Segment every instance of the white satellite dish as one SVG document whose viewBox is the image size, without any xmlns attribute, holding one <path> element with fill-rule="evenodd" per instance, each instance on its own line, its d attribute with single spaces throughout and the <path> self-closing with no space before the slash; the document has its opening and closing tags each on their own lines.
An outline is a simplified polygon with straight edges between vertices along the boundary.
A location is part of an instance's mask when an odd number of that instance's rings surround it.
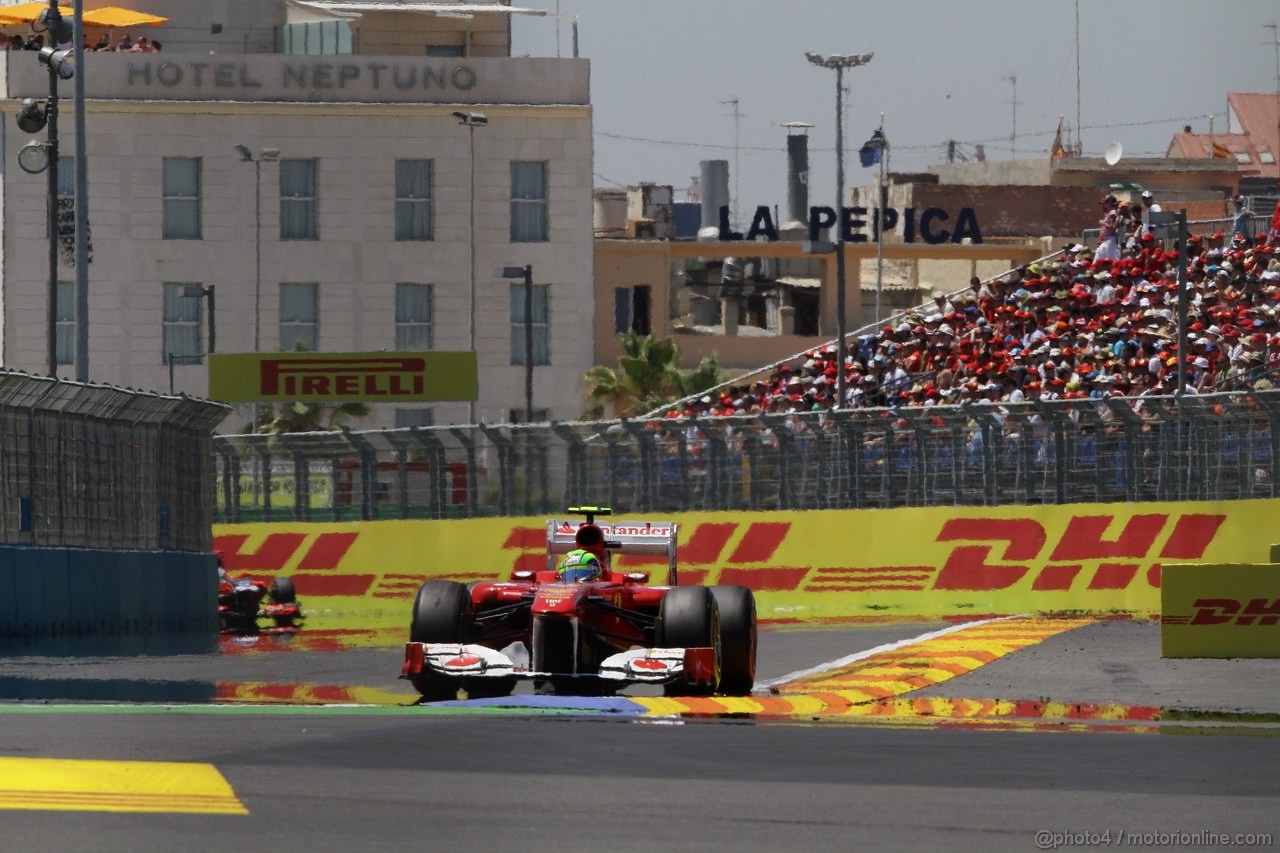
<svg viewBox="0 0 1280 853">
<path fill-rule="evenodd" d="M 1113 142 L 1106 150 L 1104 154 L 1104 159 L 1107 164 L 1113 166 L 1119 162 L 1123 153 L 1122 143 L 1118 142 Z"/>
</svg>

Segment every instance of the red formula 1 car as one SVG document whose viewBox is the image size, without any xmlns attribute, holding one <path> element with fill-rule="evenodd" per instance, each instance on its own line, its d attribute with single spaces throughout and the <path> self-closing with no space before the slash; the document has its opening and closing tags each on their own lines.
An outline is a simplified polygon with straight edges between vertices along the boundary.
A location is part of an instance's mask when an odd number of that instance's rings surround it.
<svg viewBox="0 0 1280 853">
<path fill-rule="evenodd" d="M 220 564 L 219 569 L 218 612 L 221 629 L 224 633 L 255 634 L 259 632 L 258 619 L 270 619 L 274 626 L 267 630 L 294 631 L 303 617 L 292 581 L 286 577 L 274 578 L 271 583 L 246 576 L 231 577 Z"/>
<path fill-rule="evenodd" d="M 668 695 L 713 694 L 748 695 L 754 685 L 757 637 L 755 600 L 750 590 L 740 586 L 677 586 L 676 523 L 638 521 L 596 525 L 594 517 L 609 514 L 606 508 L 584 507 L 569 510 L 586 516 L 586 522 L 552 520 L 547 523 L 547 570 L 515 570 L 509 581 L 461 583 L 439 580 L 426 581 L 417 594 L 401 677 L 410 680 L 426 700 L 453 699 L 461 688 L 472 698 L 508 695 L 518 680 L 531 679 L 540 690 L 574 694 L 608 695 L 632 683 L 660 684 Z M 564 582 L 556 573 L 556 557 L 577 548 L 597 556 L 603 569 L 599 578 L 573 583 Z M 650 586 L 648 572 L 612 569 L 612 555 L 616 553 L 666 556 L 671 586 Z"/>
</svg>

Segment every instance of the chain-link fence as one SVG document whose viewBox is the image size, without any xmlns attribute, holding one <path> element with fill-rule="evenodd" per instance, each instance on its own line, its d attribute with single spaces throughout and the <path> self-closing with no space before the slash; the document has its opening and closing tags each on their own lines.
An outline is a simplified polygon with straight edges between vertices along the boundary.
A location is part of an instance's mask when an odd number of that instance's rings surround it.
<svg viewBox="0 0 1280 853">
<path fill-rule="evenodd" d="M 105 386 L 88 385 L 13 372 L 0 373 L 0 543 L 124 549 L 209 550 L 211 538 L 209 496 L 211 492 L 210 434 L 229 409 L 220 404 Z"/>
<path fill-rule="evenodd" d="M 1280 390 L 1196 396 L 855 410 L 820 414 L 466 427 L 432 427 L 394 430 L 214 437 L 218 520 L 226 522 L 265 520 L 341 520 L 546 515 L 574 504 L 605 504 L 621 512 L 669 512 L 693 510 L 750 510 L 1182 500 L 1224 500 L 1280 496 Z"/>
</svg>

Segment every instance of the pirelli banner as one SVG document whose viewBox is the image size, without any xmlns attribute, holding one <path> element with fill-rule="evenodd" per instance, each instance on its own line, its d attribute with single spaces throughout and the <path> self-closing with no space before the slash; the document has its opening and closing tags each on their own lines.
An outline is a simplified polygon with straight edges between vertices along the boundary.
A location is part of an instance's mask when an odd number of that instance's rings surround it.
<svg viewBox="0 0 1280 853">
<path fill-rule="evenodd" d="M 906 508 L 887 510 L 677 514 L 679 575 L 681 584 L 743 584 L 755 590 L 764 621 L 794 621 L 1078 612 L 1151 616 L 1161 613 L 1162 565 L 1170 563 L 1240 563 L 1266 559 L 1280 500 L 1211 503 L 1081 504 L 1061 506 Z M 412 597 L 424 579 L 495 580 L 508 578 L 513 569 L 545 567 L 546 518 L 490 518 L 469 520 L 215 525 L 215 544 L 225 552 L 228 568 L 249 572 L 293 575 L 301 598 L 323 599 L 329 613 L 351 613 L 350 628 L 370 627 L 385 617 L 393 627 L 405 624 Z M 651 572 L 655 582 L 665 581 L 665 557 L 618 554 L 614 567 Z"/>
<path fill-rule="evenodd" d="M 257 403 L 290 402 L 423 402 L 476 400 L 478 388 L 476 356 L 471 352 L 409 352 L 303 353 L 255 353 L 213 354 L 209 356 L 210 397 L 219 401 Z"/>
</svg>

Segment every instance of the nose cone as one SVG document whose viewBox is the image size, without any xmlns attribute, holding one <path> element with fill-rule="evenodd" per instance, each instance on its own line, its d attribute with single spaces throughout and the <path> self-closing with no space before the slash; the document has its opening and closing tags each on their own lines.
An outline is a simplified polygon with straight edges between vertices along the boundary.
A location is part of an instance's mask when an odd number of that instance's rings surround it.
<svg viewBox="0 0 1280 853">
<path fill-rule="evenodd" d="M 583 590 L 582 585 L 574 584 L 552 584 L 540 587 L 537 591 L 532 606 L 533 615 L 557 615 L 572 616 L 576 611 L 578 602 Z"/>
</svg>

